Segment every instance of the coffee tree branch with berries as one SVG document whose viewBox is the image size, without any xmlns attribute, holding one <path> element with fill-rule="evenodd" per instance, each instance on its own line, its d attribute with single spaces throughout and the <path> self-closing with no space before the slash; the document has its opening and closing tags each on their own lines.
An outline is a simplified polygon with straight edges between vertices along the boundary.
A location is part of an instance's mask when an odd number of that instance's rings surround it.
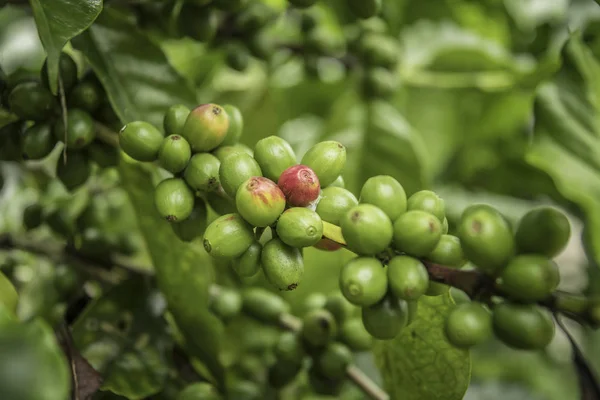
<svg viewBox="0 0 600 400">
<path fill-rule="evenodd" d="M 0 2 L 0 400 L 252 400 L 397 399 L 401 400 L 518 399 L 600 399 L 597 368 L 600 315 L 600 143 L 598 89 L 600 78 L 597 25 L 600 9 L 593 0 L 576 0 L 535 5 L 524 2 L 345 0 L 34 0 Z"/>
</svg>

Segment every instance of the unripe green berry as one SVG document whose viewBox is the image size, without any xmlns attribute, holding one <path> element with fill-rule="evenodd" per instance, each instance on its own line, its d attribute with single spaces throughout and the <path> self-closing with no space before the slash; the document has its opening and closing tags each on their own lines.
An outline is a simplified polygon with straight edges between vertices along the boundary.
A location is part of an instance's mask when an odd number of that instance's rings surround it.
<svg viewBox="0 0 600 400">
<path fill-rule="evenodd" d="M 249 51 L 245 45 L 241 43 L 237 42 L 233 42 L 226 45 L 226 50 L 225 59 L 227 66 L 236 71 L 243 72 L 247 69 L 250 63 L 251 59 L 251 55 Z"/>
<path fill-rule="evenodd" d="M 277 223 L 276 230 L 279 237 L 283 242 L 291 246 L 300 248 L 314 245 L 322 238 L 323 232 L 323 224 L 321 219 L 317 213 L 307 208 L 299 207 L 295 207 L 287 210 L 281 214 Z"/>
<path fill-rule="evenodd" d="M 354 195 L 349 191 L 340 187 L 330 186 L 322 190 L 320 199 L 317 206 L 316 211 L 322 219 L 322 220 L 339 226 L 341 218 L 352 208 L 358 205 L 358 201 Z"/>
<path fill-rule="evenodd" d="M 203 7 L 199 5 L 186 2 L 179 13 L 177 24 L 182 33 L 192 39 L 202 42 L 209 42 L 215 37 L 219 24 L 219 17 L 216 11 L 213 7 Z"/>
<path fill-rule="evenodd" d="M 122 150 L 132 158 L 138 161 L 153 161 L 157 159 L 159 151 L 163 141 L 164 137 L 162 133 L 152 125 L 144 121 L 137 121 L 126 124 L 119 133 L 119 143 Z"/>
<path fill-rule="evenodd" d="M 181 104 L 177 104 L 170 107 L 165 114 L 163 121 L 164 132 L 168 135 L 182 135 L 183 128 L 188 117 L 190 113 L 190 109 L 186 106 Z"/>
<path fill-rule="evenodd" d="M 542 349 L 548 345 L 553 339 L 555 332 L 555 327 L 551 314 L 535 305 L 523 304 L 505 302 L 495 306 L 493 310 L 493 318 L 492 318 L 494 333 L 499 339 L 509 346 L 518 349 L 531 350 Z"/>
<path fill-rule="evenodd" d="M 434 215 L 420 210 L 412 210 L 403 214 L 394 222 L 393 229 L 393 239 L 395 248 L 408 254 L 417 257 L 425 256 L 435 249 L 441 237 L 441 223 Z"/>
<path fill-rule="evenodd" d="M 35 203 L 27 207 L 26 207 L 23 213 L 23 224 L 27 230 L 31 230 L 36 228 L 40 226 L 43 220 L 43 209 L 41 205 L 37 203 Z"/>
<path fill-rule="evenodd" d="M 118 166 L 120 158 L 119 149 L 112 146 L 101 141 L 95 140 L 85 150 L 91 160 L 95 163 L 101 168 L 108 168 Z"/>
<path fill-rule="evenodd" d="M 55 99 L 49 91 L 38 82 L 30 81 L 21 83 L 15 86 L 10 93 L 8 100 L 9 105 L 12 112 L 22 119 L 38 121 L 42 121 L 48 118 L 51 114 L 55 105 Z"/>
<path fill-rule="evenodd" d="M 242 290 L 243 310 L 250 315 L 266 323 L 279 323 L 280 315 L 289 311 L 289 305 L 279 296 L 265 289 L 257 287 L 251 287 Z"/>
<path fill-rule="evenodd" d="M 518 250 L 522 253 L 531 253 L 544 255 L 551 258 L 559 254 L 567 245 L 571 232 L 569 220 L 561 211 L 551 207 L 540 207 L 530 211 L 521 218 L 515 236 Z"/>
<path fill-rule="evenodd" d="M 337 333 L 338 328 L 335 320 L 331 313 L 326 310 L 315 310 L 308 313 L 303 317 L 302 334 L 303 337 L 310 345 L 318 347 L 325 346 Z"/>
<path fill-rule="evenodd" d="M 53 149 L 55 147 L 56 141 L 52 134 L 52 130 L 49 124 L 43 123 L 38 123 L 25 130 L 22 146 L 23 156 L 24 159 L 38 160 L 47 156 Z"/>
<path fill-rule="evenodd" d="M 396 337 L 408 323 L 408 308 L 406 302 L 387 295 L 381 301 L 373 305 L 362 308 L 362 321 L 365 328 L 374 338 L 381 340 L 389 340 Z"/>
<path fill-rule="evenodd" d="M 199 198 L 195 198 L 194 207 L 188 218 L 175 224 L 171 224 L 172 229 L 181 240 L 186 242 L 190 242 L 197 238 L 202 237 L 207 226 L 207 207 L 205 202 Z"/>
<path fill-rule="evenodd" d="M 308 312 L 317 309 L 323 309 L 327 301 L 327 297 L 323 293 L 317 292 L 313 292 L 306 296 L 303 300 L 300 306 L 300 310 L 298 315 L 302 316 Z"/>
<path fill-rule="evenodd" d="M 59 86 L 58 79 L 58 75 L 60 75 L 62 82 L 64 92 L 68 94 L 78 81 L 78 75 L 77 66 L 74 60 L 66 53 L 62 52 L 59 57 L 58 74 L 54 77 L 57 89 Z M 47 63 L 47 59 L 46 58 L 40 72 L 40 77 L 44 85 L 48 88 L 50 88 Z"/>
<path fill-rule="evenodd" d="M 398 61 L 398 54 L 400 53 L 398 49 L 398 41 L 392 37 L 377 33 L 369 33 L 360 39 L 358 51 L 365 65 L 373 67 L 382 67 L 393 70 Z"/>
<path fill-rule="evenodd" d="M 203 242 L 205 250 L 212 256 L 216 258 L 227 258 L 231 259 L 241 256 L 254 242 L 254 234 L 249 224 L 238 214 L 225 214 L 213 221 L 206 229 Z"/>
<path fill-rule="evenodd" d="M 460 267 L 466 262 L 464 256 L 459 238 L 452 235 L 442 234 L 438 243 L 432 252 L 427 255 L 427 259 L 431 262 L 447 266 L 456 267 Z"/>
<path fill-rule="evenodd" d="M 85 80 L 76 85 L 69 95 L 68 102 L 69 107 L 81 109 L 89 113 L 93 113 L 97 111 L 102 103 L 104 94 L 101 86 L 94 80 Z"/>
<path fill-rule="evenodd" d="M 392 223 L 389 218 L 382 210 L 375 206 L 370 204 L 360 204 L 352 208 L 341 218 L 340 223 L 342 234 L 347 243 L 349 249 L 361 255 L 374 255 L 383 251 L 388 247 L 392 240 L 393 232 Z"/>
<path fill-rule="evenodd" d="M 203 104 L 192 110 L 187 118 L 182 131 L 182 135 L 187 139 L 191 147 L 194 152 L 201 152 L 210 151 L 218 147 L 224 140 L 229 127 L 229 121 L 226 113 L 223 108 L 215 104 Z"/>
<path fill-rule="evenodd" d="M 392 258 L 388 264 L 387 271 L 389 286 L 393 294 L 397 297 L 404 300 L 416 300 L 427 292 L 429 284 L 429 276 L 426 268 L 418 259 L 407 256 L 397 256 Z"/>
<path fill-rule="evenodd" d="M 408 198 L 407 205 L 407 210 L 419 210 L 427 212 L 436 216 L 441 223 L 445 217 L 445 203 L 443 199 L 438 196 L 435 192 L 427 190 L 422 190 L 413 194 Z"/>
<path fill-rule="evenodd" d="M 334 317 L 340 327 L 346 320 L 351 318 L 356 308 L 340 293 L 335 292 L 327 296 L 326 301 L 324 308 L 330 312 Z"/>
<path fill-rule="evenodd" d="M 261 263 L 262 245 L 258 242 L 254 241 L 250 246 L 243 254 L 232 262 L 232 267 L 238 276 L 243 277 L 250 277 L 256 275 L 259 271 L 261 267 Z"/>
<path fill-rule="evenodd" d="M 218 390 L 212 385 L 206 382 L 197 382 L 188 385 L 182 390 L 177 394 L 176 400 L 221 400 Z"/>
<path fill-rule="evenodd" d="M 91 165 L 88 158 L 82 152 L 69 152 L 67 155 L 67 161 L 65 164 L 63 157 L 59 157 L 57 164 L 56 175 L 57 177 L 69 191 L 71 191 L 82 185 L 87 181 L 91 174 Z"/>
<path fill-rule="evenodd" d="M 238 108 L 229 104 L 222 106 L 227 115 L 229 121 L 229 125 L 226 136 L 220 146 L 230 146 L 234 145 L 238 143 L 242 134 L 243 130 L 244 123 L 242 114 Z"/>
<path fill-rule="evenodd" d="M 291 362 L 301 363 L 304 356 L 306 355 L 300 338 L 297 333 L 293 332 L 284 332 L 280 335 L 274 350 L 275 354 L 279 360 Z"/>
<path fill-rule="evenodd" d="M 263 177 L 252 177 L 241 184 L 236 194 L 236 206 L 242 217 L 252 225 L 258 227 L 265 227 L 275 223 L 285 208 L 286 201 L 283 193 L 275 183 Z"/>
<path fill-rule="evenodd" d="M 190 160 L 191 154 L 191 149 L 189 144 L 181 135 L 170 135 L 164 139 L 158 153 L 158 159 L 162 167 L 168 171 L 175 174 L 182 171 L 187 165 Z"/>
<path fill-rule="evenodd" d="M 297 376 L 302 369 L 302 363 L 297 361 L 290 361 L 282 360 L 278 359 L 275 363 L 269 367 L 268 372 L 268 376 L 267 380 L 271 388 L 279 389 L 284 387 L 292 382 Z"/>
<path fill-rule="evenodd" d="M 341 143 L 334 141 L 325 141 L 316 144 L 309 149 L 303 157 L 300 164 L 305 165 L 313 170 L 317 176 L 322 187 L 326 187 L 335 181 L 343 172 L 346 160 L 346 149 Z"/>
<path fill-rule="evenodd" d="M 264 246 L 261 255 L 261 262 L 264 274 L 268 281 L 280 290 L 285 290 L 290 291 L 295 289 L 301 280 L 304 273 L 304 263 L 302 254 L 300 250 L 294 247 L 289 246 L 279 239 L 275 238 L 268 241 Z"/>
<path fill-rule="evenodd" d="M 318 395 L 328 398 L 340 398 L 342 390 L 347 379 L 331 379 L 324 376 L 319 370 L 318 365 L 312 364 L 308 372 L 308 384 L 311 389 L 311 391 L 317 395 L 317 399 L 322 399 Z"/>
<path fill-rule="evenodd" d="M 227 158 L 232 155 L 242 153 L 246 154 L 253 158 L 253 150 L 247 146 L 240 143 L 238 143 L 233 145 L 221 146 L 214 150 L 213 154 L 222 162 Z"/>
<path fill-rule="evenodd" d="M 212 297 L 209 307 L 212 312 L 220 318 L 225 319 L 229 319 L 238 315 L 242 308 L 242 299 L 237 290 L 221 287 L 217 295 Z"/>
<path fill-rule="evenodd" d="M 340 336 L 341 341 L 350 347 L 353 351 L 367 351 L 371 349 L 373 344 L 373 338 L 365 328 L 361 319 L 362 318 L 353 318 L 345 321 L 341 327 Z"/>
<path fill-rule="evenodd" d="M 318 1 L 316 0 L 288 0 L 291 5 L 298 8 L 306 8 L 310 7 L 316 3 Z"/>
<path fill-rule="evenodd" d="M 277 136 L 269 136 L 258 141 L 255 146 L 254 151 L 254 158 L 258 163 L 265 177 L 277 182 L 281 174 L 287 169 L 297 164 L 296 156 L 290 144 L 283 139 Z"/>
<path fill-rule="evenodd" d="M 344 179 L 342 175 L 341 175 L 337 177 L 336 180 L 326 187 L 336 187 L 345 188 L 345 183 Z"/>
<path fill-rule="evenodd" d="M 184 171 L 184 179 L 194 190 L 206 192 L 219 190 L 220 185 L 219 177 L 220 161 L 215 156 L 209 153 L 197 153 L 192 156 Z"/>
<path fill-rule="evenodd" d="M 260 166 L 250 155 L 242 153 L 237 153 L 223 159 L 219 170 L 219 180 L 224 190 L 230 197 L 235 198 L 238 188 L 247 180 L 253 177 L 262 176 L 262 172 Z"/>
<path fill-rule="evenodd" d="M 351 303 L 358 306 L 369 306 L 378 302 L 385 296 L 388 286 L 388 281 L 384 267 L 376 258 L 366 257 L 358 257 L 349 261 L 343 266 L 339 276 L 339 281 L 340 289 L 345 298 Z"/>
<path fill-rule="evenodd" d="M 348 6 L 350 10 L 356 17 L 364 19 L 370 18 L 378 14 L 381 10 L 382 4 L 382 0 L 348 0 Z"/>
<path fill-rule="evenodd" d="M 476 302 L 471 302 L 458 305 L 450 311 L 445 323 L 445 333 L 446 337 L 451 344 L 460 348 L 468 348 L 478 344 L 489 338 L 492 332 L 491 315 L 489 311 L 480 303 Z"/>
<path fill-rule="evenodd" d="M 363 84 L 363 92 L 366 98 L 387 98 L 394 95 L 398 88 L 399 82 L 395 72 L 383 67 L 370 67 L 365 73 Z"/>
<path fill-rule="evenodd" d="M 161 181 L 156 187 L 154 196 L 156 208 L 161 216 L 170 222 L 178 222 L 187 219 L 192 213 L 194 206 L 194 195 L 192 191 L 183 179 L 175 178 L 172 178 Z"/>
<path fill-rule="evenodd" d="M 378 175 L 370 178 L 365 182 L 361 190 L 360 197 L 360 203 L 375 205 L 387 214 L 390 220 L 394 221 L 402 214 L 406 211 L 407 203 L 407 198 L 404 189 L 398 181 L 391 176 L 383 175 Z"/>
<path fill-rule="evenodd" d="M 80 149 L 90 144 L 93 140 L 95 136 L 95 128 L 93 118 L 85 111 L 77 109 L 69 109 L 67 116 L 67 124 L 66 135 L 62 117 L 58 119 L 54 126 L 53 133 L 56 139 L 64 141 L 68 149 Z"/>
<path fill-rule="evenodd" d="M 327 346 L 322 354 L 318 357 L 317 364 L 320 372 L 326 377 L 333 379 L 340 379 L 344 377 L 348 366 L 353 360 L 352 353 L 348 347 L 341 343 L 337 342 L 332 342 Z"/>
<path fill-rule="evenodd" d="M 502 272 L 497 286 L 502 292 L 512 300 L 523 302 L 537 302 L 549 297 L 559 284 L 560 278 L 558 267 L 554 262 L 546 257 L 539 255 L 531 255 L 520 255 L 512 259 Z"/>
</svg>

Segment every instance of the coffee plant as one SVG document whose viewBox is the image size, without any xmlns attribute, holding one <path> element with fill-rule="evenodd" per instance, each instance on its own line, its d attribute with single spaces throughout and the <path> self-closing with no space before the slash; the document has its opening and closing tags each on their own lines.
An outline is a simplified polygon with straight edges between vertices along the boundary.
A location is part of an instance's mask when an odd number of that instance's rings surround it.
<svg viewBox="0 0 600 400">
<path fill-rule="evenodd" d="M 600 6 L 592 0 L 537 1 L 475 0 L 0 0 L 0 400 L 121 400 L 396 399 L 400 400 L 517 399 L 599 399 L 600 255 Z"/>
</svg>

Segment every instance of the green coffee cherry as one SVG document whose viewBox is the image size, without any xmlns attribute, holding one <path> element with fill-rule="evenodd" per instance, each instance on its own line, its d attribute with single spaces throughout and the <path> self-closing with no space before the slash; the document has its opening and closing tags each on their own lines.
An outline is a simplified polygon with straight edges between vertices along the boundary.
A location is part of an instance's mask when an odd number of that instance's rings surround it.
<svg viewBox="0 0 600 400">
<path fill-rule="evenodd" d="M 317 309 L 321 309 L 324 308 L 327 301 L 327 297 L 323 293 L 317 292 L 313 292 L 306 296 L 303 300 L 300 306 L 300 310 L 297 315 L 303 315 L 310 311 Z"/>
<path fill-rule="evenodd" d="M 212 297 L 209 307 L 212 312 L 220 318 L 226 320 L 234 317 L 239 314 L 242 308 L 242 299 L 237 290 L 221 287 L 218 294 Z"/>
<path fill-rule="evenodd" d="M 206 229 L 203 242 L 205 250 L 212 256 L 216 258 L 235 258 L 241 256 L 254 242 L 254 235 L 252 229 L 248 224 L 239 214 L 225 214 L 213 221 Z"/>
<path fill-rule="evenodd" d="M 348 6 L 350 10 L 356 17 L 364 19 L 370 18 L 378 14 L 381 10 L 382 4 L 382 0 L 348 0 Z"/>
<path fill-rule="evenodd" d="M 232 11 L 237 11 L 239 10 L 248 4 L 249 0 L 214 0 L 214 3 L 215 7 L 221 10 Z"/>
<path fill-rule="evenodd" d="M 316 3 L 318 1 L 316 0 L 288 0 L 291 5 L 298 8 L 306 8 L 310 7 Z"/>
<path fill-rule="evenodd" d="M 289 305 L 279 296 L 265 289 L 257 287 L 251 287 L 242 290 L 243 310 L 250 315 L 266 323 L 278 323 L 281 314 L 289 312 Z"/>
<path fill-rule="evenodd" d="M 456 267 L 460 267 L 466 262 L 464 256 L 459 238 L 452 235 L 442 234 L 438 243 L 432 252 L 427 255 L 427 259 L 431 262 L 447 266 Z"/>
<path fill-rule="evenodd" d="M 179 393 L 176 398 L 176 400 L 221 400 L 221 397 L 217 389 L 212 385 L 206 382 L 196 382 L 198 383 L 193 383 L 187 386 L 182 390 Z"/>
<path fill-rule="evenodd" d="M 182 136 L 176 135 L 170 135 L 164 139 L 158 153 L 158 159 L 162 167 L 168 171 L 175 174 L 182 171 L 187 165 L 190 160 L 191 154 L 191 149 L 189 144 Z"/>
<path fill-rule="evenodd" d="M 132 158 L 138 161 L 153 161 L 157 159 L 159 151 L 163 141 L 164 137 L 162 133 L 152 125 L 144 121 L 137 121 L 126 124 L 119 133 L 119 141 L 121 149 Z"/>
<path fill-rule="evenodd" d="M 253 400 L 262 400 L 264 396 L 261 388 L 256 382 L 248 380 L 234 380 L 228 382 L 226 399 Z"/>
<path fill-rule="evenodd" d="M 445 323 L 445 333 L 446 337 L 451 344 L 457 347 L 464 348 L 468 348 L 483 342 L 490 337 L 492 332 L 491 315 L 489 311 L 480 303 L 476 302 L 471 302 L 458 305 L 450 311 Z"/>
<path fill-rule="evenodd" d="M 342 175 L 341 175 L 337 177 L 335 181 L 331 183 L 328 187 L 336 187 L 345 188 L 345 183 L 344 179 Z"/>
<path fill-rule="evenodd" d="M 82 185 L 87 181 L 91 174 L 91 165 L 89 160 L 82 152 L 69 152 L 67 155 L 67 162 L 65 163 L 62 155 L 57 161 L 56 176 L 70 192 L 71 191 Z"/>
<path fill-rule="evenodd" d="M 67 127 L 66 134 L 62 117 L 58 119 L 54 126 L 53 132 L 56 139 L 66 141 L 65 143 L 68 149 L 80 149 L 90 144 L 93 140 L 95 136 L 95 128 L 93 119 L 87 112 L 77 109 L 69 109 L 67 116 Z"/>
<path fill-rule="evenodd" d="M 85 111 L 89 113 L 93 113 L 97 111 L 102 103 L 104 94 L 101 86 L 94 80 L 85 80 L 76 85 L 69 95 L 68 99 L 68 103 L 71 108 L 77 108 Z"/>
<path fill-rule="evenodd" d="M 340 327 L 346 320 L 351 318 L 356 308 L 349 302 L 346 299 L 343 294 L 335 292 L 327 296 L 324 308 L 330 312 L 334 317 Z"/>
<path fill-rule="evenodd" d="M 322 310 L 315 310 L 308 313 L 303 317 L 302 336 L 310 345 L 318 347 L 325 346 L 337 333 L 338 328 L 334 318 L 329 311 L 320 309 Z"/>
<path fill-rule="evenodd" d="M 242 114 L 238 108 L 229 104 L 222 106 L 228 116 L 229 124 L 226 136 L 224 140 L 221 144 L 221 146 L 231 146 L 237 144 L 239 141 L 243 131 L 243 118 Z"/>
<path fill-rule="evenodd" d="M 332 379 L 340 379 L 344 377 L 348 366 L 352 361 L 353 358 L 352 353 L 348 347 L 338 342 L 332 342 L 327 346 L 322 354 L 318 357 L 317 364 L 320 372 L 326 377 Z"/>
<path fill-rule="evenodd" d="M 390 220 L 394 221 L 402 214 L 406 211 L 407 203 L 406 193 L 401 185 L 397 180 L 390 176 L 384 175 L 370 177 L 362 187 L 360 195 L 360 203 L 375 205 L 387 214 Z"/>
<path fill-rule="evenodd" d="M 435 249 L 441 237 L 441 223 L 434 215 L 420 210 L 412 210 L 403 214 L 394 222 L 393 229 L 393 239 L 395 248 L 406 253 L 416 257 L 425 256 Z"/>
<path fill-rule="evenodd" d="M 362 321 L 365 328 L 374 338 L 381 340 L 389 340 L 396 337 L 408 323 L 408 310 L 407 303 L 402 300 L 396 299 L 392 296 L 385 296 L 381 301 L 373 305 L 362 308 Z"/>
<path fill-rule="evenodd" d="M 261 263 L 262 245 L 258 242 L 254 241 L 250 246 L 242 255 L 232 262 L 232 267 L 238 276 L 243 277 L 251 277 L 257 274 L 261 267 Z"/>
<path fill-rule="evenodd" d="M 334 141 L 325 141 L 316 144 L 309 149 L 303 157 L 300 164 L 305 165 L 312 169 L 317 176 L 322 187 L 326 187 L 335 181 L 343 172 L 346 160 L 346 149 L 341 143 Z"/>
<path fill-rule="evenodd" d="M 498 288 L 507 296 L 512 300 L 523 302 L 537 302 L 549 297 L 559 284 L 560 278 L 558 267 L 554 262 L 546 257 L 539 255 L 519 255 L 511 260 L 501 273 L 498 284 Z"/>
<path fill-rule="evenodd" d="M 221 146 L 214 150 L 213 154 L 222 162 L 228 157 L 235 154 L 244 153 L 253 158 L 253 151 L 248 146 L 238 143 L 233 145 Z"/>
<path fill-rule="evenodd" d="M 206 192 L 218 190 L 220 185 L 219 177 L 220 161 L 213 155 L 209 153 L 197 153 L 192 156 L 188 163 L 184 173 L 184 178 L 188 185 L 195 190 Z"/>
<path fill-rule="evenodd" d="M 276 228 L 277 234 L 282 241 L 290 246 L 299 248 L 312 246 L 318 242 L 322 237 L 323 233 L 323 224 L 321 219 L 317 213 L 307 208 L 299 207 L 295 207 L 287 210 L 279 217 Z"/>
<path fill-rule="evenodd" d="M 518 250 L 522 253 L 531 253 L 544 255 L 550 258 L 554 257 L 560 253 L 567 245 L 571 232 L 569 220 L 563 213 L 556 209 L 551 207 L 540 207 L 530 211 L 521 218 L 515 236 Z"/>
<path fill-rule="evenodd" d="M 369 306 L 378 302 L 385 296 L 388 286 L 388 280 L 386 275 L 386 271 L 380 261 L 375 258 L 367 257 L 358 257 L 351 260 L 343 266 L 339 276 L 339 281 L 340 289 L 345 298 L 351 303 L 358 306 Z"/>
<path fill-rule="evenodd" d="M 529 350 L 542 349 L 548 345 L 553 339 L 555 332 L 555 327 L 551 315 L 545 310 L 535 305 L 523 304 L 505 302 L 495 306 L 493 310 L 493 318 L 492 318 L 494 333 L 499 339 L 509 346 L 518 349 Z"/>
<path fill-rule="evenodd" d="M 366 98 L 386 98 L 392 96 L 397 90 L 399 86 L 399 81 L 395 72 L 383 67 L 370 67 L 365 73 L 363 84 L 363 92 Z"/>
<path fill-rule="evenodd" d="M 258 141 L 255 146 L 254 151 L 254 158 L 258 163 L 265 177 L 277 182 L 281 174 L 288 168 L 297 164 L 296 156 L 292 148 L 288 142 L 281 138 L 276 136 L 269 136 Z"/>
<path fill-rule="evenodd" d="M 187 2 L 185 2 L 178 17 L 178 27 L 184 35 L 201 42 L 210 42 L 215 36 L 218 28 L 219 20 L 218 15 L 212 7 L 202 7 L 198 5 Z"/>
<path fill-rule="evenodd" d="M 340 223 L 341 230 L 349 249 L 361 255 L 374 255 L 383 251 L 388 247 L 392 240 L 393 232 L 392 223 L 389 218 L 382 210 L 375 206 L 370 204 L 360 204 L 352 208 L 341 218 Z"/>
<path fill-rule="evenodd" d="M 251 60 L 251 56 L 249 51 L 246 46 L 241 43 L 237 42 L 233 42 L 226 45 L 226 50 L 225 59 L 227 66 L 234 70 L 241 72 L 245 71 L 248 67 Z"/>
<path fill-rule="evenodd" d="M 404 300 L 416 300 L 427 292 L 429 284 L 429 276 L 426 268 L 418 259 L 407 256 L 397 256 L 392 258 L 388 264 L 387 271 L 389 286 L 393 294 L 397 297 Z"/>
<path fill-rule="evenodd" d="M 279 337 L 278 341 L 274 349 L 276 357 L 280 360 L 291 362 L 300 363 L 306 354 L 301 341 L 298 335 L 294 332 L 283 332 Z"/>
<path fill-rule="evenodd" d="M 446 285 L 438 282 L 430 281 L 429 286 L 425 295 L 430 296 L 437 296 L 447 294 L 450 288 L 448 285 Z"/>
<path fill-rule="evenodd" d="M 343 387 L 346 380 L 344 379 L 331 379 L 324 376 L 319 370 L 318 365 L 312 364 L 308 372 L 308 384 L 311 389 L 317 396 L 314 396 L 318 399 L 323 399 L 317 395 L 325 396 L 327 398 L 333 397 L 334 398 L 340 398 Z"/>
<path fill-rule="evenodd" d="M 221 106 L 214 104 L 203 104 L 191 111 L 184 125 L 182 134 L 189 142 L 194 152 L 203 152 L 212 150 L 218 147 L 224 140 L 229 127 L 229 121 L 226 113 Z"/>
<path fill-rule="evenodd" d="M 90 197 L 87 191 L 75 191 L 71 196 L 59 200 L 57 206 L 46 218 L 46 222 L 51 229 L 58 234 L 65 237 L 70 237 L 76 232 L 76 221 L 89 203 Z"/>
<path fill-rule="evenodd" d="M 467 208 L 463 213 L 458 229 L 458 233 L 465 256 L 479 268 L 488 273 L 495 273 L 506 265 L 515 252 L 515 245 L 511 227 L 500 213 L 491 207 L 487 206 L 474 205 Z"/>
<path fill-rule="evenodd" d="M 164 132 L 165 131 L 167 135 L 182 135 L 183 128 L 188 117 L 190 113 L 190 109 L 184 105 L 178 104 L 170 107 L 165 114 L 163 121 Z"/>
<path fill-rule="evenodd" d="M 464 291 L 454 287 L 450 287 L 449 293 L 451 297 L 457 305 L 471 302 L 471 299 L 469 295 L 465 292 Z"/>
<path fill-rule="evenodd" d="M 304 263 L 302 254 L 299 249 L 289 246 L 279 239 L 272 239 L 264 245 L 261 255 L 261 262 L 264 274 L 268 281 L 280 290 L 294 290 L 298 285 L 301 280 L 304 273 Z"/>
<path fill-rule="evenodd" d="M 38 160 L 44 158 L 52 151 L 55 146 L 56 142 L 52 134 L 52 130 L 49 124 L 42 123 L 38 123 L 25 130 L 22 146 L 23 156 L 24 159 Z"/>
<path fill-rule="evenodd" d="M 38 82 L 29 81 L 17 84 L 10 93 L 8 100 L 10 106 L 10 110 L 20 118 L 25 120 L 42 121 L 47 119 L 52 113 L 55 103 L 55 99 L 49 91 Z"/>
<path fill-rule="evenodd" d="M 27 207 L 26 207 L 23 213 L 23 223 L 26 229 L 29 230 L 35 229 L 41 225 L 43 220 L 43 209 L 41 205 L 37 203 L 35 203 Z"/>
<path fill-rule="evenodd" d="M 340 187 L 330 186 L 322 190 L 320 199 L 317 206 L 316 211 L 322 219 L 322 220 L 336 225 L 340 225 L 340 220 L 350 209 L 358 205 L 358 201 L 354 195 L 349 191 Z"/>
<path fill-rule="evenodd" d="M 190 242 L 199 237 L 202 237 L 207 226 L 207 207 L 205 202 L 201 198 L 196 198 L 194 202 L 194 207 L 188 218 L 175 224 L 171 224 L 172 229 L 179 239 L 186 242 Z"/>
<path fill-rule="evenodd" d="M 373 338 L 365 328 L 361 319 L 362 318 L 352 318 L 344 322 L 341 328 L 340 335 L 341 341 L 351 348 L 354 351 L 367 351 L 371 349 L 373 344 Z"/>
<path fill-rule="evenodd" d="M 372 67 L 382 67 L 392 70 L 398 62 L 398 43 L 395 38 L 376 33 L 369 33 L 360 39 L 359 48 L 358 50 L 365 64 Z"/>
<path fill-rule="evenodd" d="M 69 93 L 72 88 L 74 87 L 78 79 L 78 75 L 77 66 L 74 60 L 67 54 L 63 52 L 60 54 L 59 63 L 59 74 L 61 78 L 63 87 L 65 93 Z M 47 60 L 45 60 L 41 70 L 40 75 L 43 84 L 48 88 L 50 88 L 47 63 Z M 56 87 L 59 88 L 58 79 L 58 75 L 55 77 L 56 81 Z"/>
<path fill-rule="evenodd" d="M 302 369 L 302 363 L 295 361 L 286 361 L 278 359 L 275 363 L 269 367 L 268 372 L 268 381 L 269 385 L 273 388 L 278 389 L 282 388 L 292 382 L 296 377 Z"/>
<path fill-rule="evenodd" d="M 219 171 L 219 176 L 220 182 L 225 192 L 226 193 L 233 198 L 235 198 L 237 191 L 241 184 L 252 177 L 262 176 L 262 172 L 260 166 L 250 155 L 242 153 L 237 153 L 223 159 Z"/>
<path fill-rule="evenodd" d="M 118 148 L 112 146 L 102 142 L 96 140 L 89 145 L 85 150 L 90 159 L 95 163 L 101 168 L 108 168 L 116 166 L 119 164 L 120 156 Z"/>
<path fill-rule="evenodd" d="M 441 223 L 445 217 L 445 203 L 443 199 L 439 197 L 436 193 L 428 190 L 423 190 L 413 194 L 408 198 L 407 207 L 408 210 L 419 210 L 427 212 L 436 216 Z"/>
<path fill-rule="evenodd" d="M 157 210 L 161 216 L 170 222 L 176 222 L 183 221 L 191 215 L 194 207 L 194 194 L 184 180 L 179 178 L 170 178 L 160 182 L 155 189 L 154 199 Z"/>
<path fill-rule="evenodd" d="M 252 225 L 258 227 L 265 227 L 275 223 L 285 208 L 286 201 L 283 193 L 275 183 L 264 177 L 252 177 L 241 184 L 236 194 L 236 206 L 242 217 Z"/>
</svg>

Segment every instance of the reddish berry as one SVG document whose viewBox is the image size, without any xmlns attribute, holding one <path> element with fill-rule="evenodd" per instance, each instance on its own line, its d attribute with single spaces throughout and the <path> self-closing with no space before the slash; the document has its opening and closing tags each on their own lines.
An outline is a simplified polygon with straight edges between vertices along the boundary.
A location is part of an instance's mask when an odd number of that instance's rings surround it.
<svg viewBox="0 0 600 400">
<path fill-rule="evenodd" d="M 320 191 L 320 185 L 318 177 L 311 168 L 303 165 L 295 165 L 285 170 L 279 178 L 278 185 L 286 197 L 287 203 L 293 206 L 304 207 L 309 205 L 310 203 L 318 198 Z"/>
<path fill-rule="evenodd" d="M 285 208 L 285 199 L 284 195 L 277 185 L 269 179 L 262 177 L 253 177 L 243 182 L 237 191 L 236 196 L 236 205 L 239 212 L 245 220 L 254 226 L 261 227 L 265 227 L 275 223 Z"/>
</svg>

